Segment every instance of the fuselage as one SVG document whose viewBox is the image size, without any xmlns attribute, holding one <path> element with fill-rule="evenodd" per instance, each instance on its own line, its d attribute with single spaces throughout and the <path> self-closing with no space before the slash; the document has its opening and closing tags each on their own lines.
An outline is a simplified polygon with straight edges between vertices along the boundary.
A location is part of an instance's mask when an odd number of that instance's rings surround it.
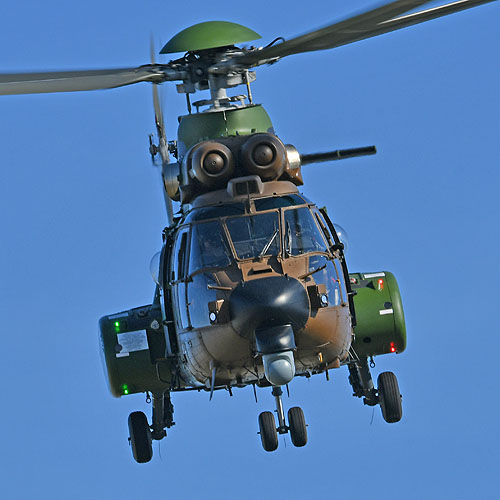
<svg viewBox="0 0 500 500">
<path fill-rule="evenodd" d="M 164 251 L 163 280 L 171 292 L 163 298 L 172 304 L 164 304 L 164 311 L 171 306 L 175 328 L 182 385 L 188 387 L 209 387 L 214 375 L 216 386 L 239 386 L 253 383 L 266 384 L 260 344 L 267 342 L 269 328 L 287 327 L 293 334 L 292 344 L 269 349 L 293 352 L 296 375 L 308 375 L 338 366 L 347 358 L 352 336 L 351 317 L 344 273 L 333 235 L 323 213 L 311 202 L 299 193 L 296 186 L 287 181 L 264 183 L 264 189 L 259 193 L 230 196 L 224 191 L 217 191 L 198 197 L 189 212 L 178 222 L 168 251 Z"/>
</svg>

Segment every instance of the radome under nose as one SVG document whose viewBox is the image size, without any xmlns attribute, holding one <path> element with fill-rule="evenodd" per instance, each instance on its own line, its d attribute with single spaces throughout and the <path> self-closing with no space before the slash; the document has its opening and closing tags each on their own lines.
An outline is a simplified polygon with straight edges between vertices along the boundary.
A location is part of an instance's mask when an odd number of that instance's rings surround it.
<svg viewBox="0 0 500 500">
<path fill-rule="evenodd" d="M 285 276 L 277 276 L 254 280 L 240 285 L 234 290 L 230 297 L 230 310 L 232 326 L 241 335 L 248 338 L 255 336 L 256 348 L 262 356 L 266 378 L 272 385 L 279 386 L 289 383 L 295 375 L 295 366 L 293 352 L 295 345 L 294 332 L 303 327 L 309 318 L 309 302 L 307 292 L 298 280 Z"/>
<path fill-rule="evenodd" d="M 229 299 L 229 308 L 232 327 L 240 335 L 248 338 L 252 337 L 256 329 L 281 325 L 290 324 L 295 332 L 302 328 L 306 323 L 309 317 L 309 300 L 306 290 L 298 280 L 287 276 L 275 276 L 257 279 L 247 282 L 243 282 L 234 289 Z"/>
</svg>

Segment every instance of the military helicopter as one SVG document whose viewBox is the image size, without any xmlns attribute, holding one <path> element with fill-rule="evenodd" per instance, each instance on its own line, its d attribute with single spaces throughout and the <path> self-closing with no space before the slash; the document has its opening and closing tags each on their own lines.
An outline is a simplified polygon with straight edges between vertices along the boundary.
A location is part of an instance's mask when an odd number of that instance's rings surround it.
<svg viewBox="0 0 500 500">
<path fill-rule="evenodd" d="M 151 394 L 153 412 L 151 425 L 142 411 L 129 415 L 130 440 L 135 460 L 147 463 L 152 457 L 151 440 L 161 440 L 174 422 L 170 393 L 188 390 L 207 391 L 211 400 L 215 391 L 247 387 L 272 387 L 278 422 L 270 411 L 259 415 L 260 438 L 266 452 L 278 447 L 278 434 L 290 433 L 294 446 L 305 446 L 308 437 L 303 411 L 298 407 L 283 411 L 282 390 L 297 376 L 310 377 L 347 364 L 354 394 L 370 406 L 380 405 L 385 421 L 396 422 L 402 418 L 401 396 L 395 375 L 389 372 L 382 373 L 374 386 L 368 363 L 373 356 L 404 351 L 406 344 L 404 315 L 396 279 L 390 272 L 348 273 L 342 230 L 331 221 L 329 215 L 300 193 L 302 165 L 375 153 L 374 146 L 309 155 L 302 154 L 276 136 L 271 120 L 261 105 L 254 104 L 250 86 L 256 77 L 251 68 L 264 64 L 272 64 L 287 55 L 336 47 L 485 3 L 466 0 L 410 15 L 403 14 L 428 2 L 400 0 L 289 41 L 276 40 L 263 48 L 240 48 L 236 46 L 261 38 L 255 32 L 234 23 L 214 22 L 198 24 L 179 33 L 162 48 L 164 54 L 186 53 L 179 60 L 119 70 L 0 75 L 0 94 L 74 91 L 116 87 L 144 81 L 152 82 L 158 142 L 149 139 L 151 156 L 159 159 L 169 224 L 163 231 L 164 248 L 151 262 L 156 288 L 152 304 L 105 316 L 100 321 L 100 335 L 111 394 L 118 397 L 141 392 Z M 166 81 L 181 81 L 176 90 L 185 94 L 188 114 L 180 118 L 177 141 L 167 141 L 156 84 Z M 191 93 L 208 89 L 211 98 L 191 103 Z M 227 89 L 246 86 L 246 95 L 227 96 Z M 174 214 L 172 201 L 180 204 L 180 211 Z"/>
</svg>

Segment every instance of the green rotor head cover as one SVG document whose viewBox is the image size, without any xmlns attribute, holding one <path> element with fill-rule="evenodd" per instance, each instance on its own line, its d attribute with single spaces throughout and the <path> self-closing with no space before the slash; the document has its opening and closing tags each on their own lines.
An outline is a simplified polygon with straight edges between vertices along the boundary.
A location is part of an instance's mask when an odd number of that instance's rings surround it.
<svg viewBox="0 0 500 500">
<path fill-rule="evenodd" d="M 173 37 L 161 50 L 159 54 L 164 54 L 180 52 L 197 51 L 214 48 L 237 44 L 262 38 L 261 36 L 252 30 L 239 24 L 225 21 L 211 21 L 200 23 L 185 29 Z"/>
</svg>

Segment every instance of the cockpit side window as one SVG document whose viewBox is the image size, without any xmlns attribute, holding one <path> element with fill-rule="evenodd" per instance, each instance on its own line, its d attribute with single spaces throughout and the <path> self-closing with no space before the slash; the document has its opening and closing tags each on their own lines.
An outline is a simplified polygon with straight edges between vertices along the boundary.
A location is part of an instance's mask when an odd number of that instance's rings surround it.
<svg viewBox="0 0 500 500">
<path fill-rule="evenodd" d="M 322 215 L 316 207 L 313 211 L 321 228 L 329 246 L 332 247 L 335 243 L 329 231 L 326 223 Z"/>
<path fill-rule="evenodd" d="M 231 264 L 230 253 L 219 221 L 213 221 L 209 222 L 196 224 L 192 226 L 191 244 L 190 261 L 190 274 L 200 269 L 216 267 L 224 267 Z"/>
<path fill-rule="evenodd" d="M 184 227 L 180 232 L 177 237 L 173 254 L 174 261 L 173 268 L 173 272 L 172 281 L 177 281 L 181 280 L 185 277 L 186 265 L 187 251 L 188 229 Z"/>
<path fill-rule="evenodd" d="M 308 207 L 301 208 L 288 210 L 284 211 L 285 231 L 285 248 L 288 255 L 296 256 L 312 252 L 327 252 L 327 248 L 326 243 Z"/>
</svg>

